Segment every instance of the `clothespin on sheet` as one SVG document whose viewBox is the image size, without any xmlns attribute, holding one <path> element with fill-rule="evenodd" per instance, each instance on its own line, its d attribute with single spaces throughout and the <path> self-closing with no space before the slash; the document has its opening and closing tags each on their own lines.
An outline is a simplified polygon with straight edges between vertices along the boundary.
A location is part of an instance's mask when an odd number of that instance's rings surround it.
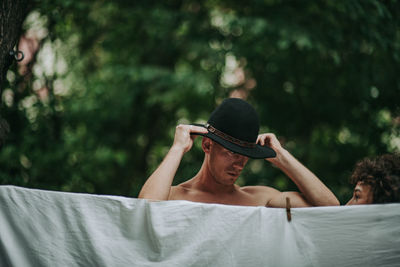
<svg viewBox="0 0 400 267">
<path fill-rule="evenodd" d="M 290 201 L 289 197 L 286 197 L 286 209 L 287 219 L 289 223 L 291 220 L 291 210 Z"/>
</svg>

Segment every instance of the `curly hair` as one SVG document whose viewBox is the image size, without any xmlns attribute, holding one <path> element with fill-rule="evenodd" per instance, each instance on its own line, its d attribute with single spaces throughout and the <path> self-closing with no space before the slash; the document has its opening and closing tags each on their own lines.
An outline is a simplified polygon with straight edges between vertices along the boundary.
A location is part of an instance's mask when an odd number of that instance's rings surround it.
<svg viewBox="0 0 400 267">
<path fill-rule="evenodd" d="M 355 185 L 360 182 L 370 185 L 373 193 L 373 203 L 385 203 L 400 202 L 400 154 L 385 154 L 371 159 L 366 158 L 358 162 L 355 166 L 355 168 L 351 177 L 351 183 Z"/>
</svg>

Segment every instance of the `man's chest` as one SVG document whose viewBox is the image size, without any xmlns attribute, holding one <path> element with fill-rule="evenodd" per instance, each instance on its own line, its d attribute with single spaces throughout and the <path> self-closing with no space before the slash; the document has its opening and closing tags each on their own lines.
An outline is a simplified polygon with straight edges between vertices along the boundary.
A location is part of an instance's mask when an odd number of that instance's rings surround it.
<svg viewBox="0 0 400 267">
<path fill-rule="evenodd" d="M 203 192 L 194 190 L 187 190 L 183 191 L 176 191 L 171 195 L 170 199 L 177 200 L 186 200 L 196 202 L 209 203 L 213 203 L 230 205 L 253 206 L 265 206 L 266 202 L 264 199 L 260 199 L 253 195 L 246 193 L 240 192 L 236 192 L 233 194 L 212 194 L 207 192 Z"/>
</svg>

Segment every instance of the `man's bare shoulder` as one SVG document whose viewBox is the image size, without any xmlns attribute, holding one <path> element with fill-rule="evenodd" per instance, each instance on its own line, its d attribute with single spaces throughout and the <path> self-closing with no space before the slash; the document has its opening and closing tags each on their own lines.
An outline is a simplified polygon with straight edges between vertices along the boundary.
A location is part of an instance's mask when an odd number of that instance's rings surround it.
<svg viewBox="0 0 400 267">
<path fill-rule="evenodd" d="M 190 183 L 186 182 L 173 186 L 172 186 L 170 191 L 169 198 L 167 199 L 171 200 L 186 199 L 186 196 L 192 192 L 194 191 Z"/>
<path fill-rule="evenodd" d="M 246 186 L 239 188 L 243 191 L 250 194 L 272 194 L 274 195 L 279 193 L 281 192 L 271 187 L 258 185 L 256 186 Z"/>
<path fill-rule="evenodd" d="M 280 192 L 272 187 L 264 186 L 256 185 L 258 186 L 245 186 L 240 188 L 240 190 L 246 194 L 251 195 L 251 198 L 257 201 L 258 205 L 262 205 L 263 206 L 267 205 L 268 202 L 279 194 L 280 194 Z"/>
</svg>

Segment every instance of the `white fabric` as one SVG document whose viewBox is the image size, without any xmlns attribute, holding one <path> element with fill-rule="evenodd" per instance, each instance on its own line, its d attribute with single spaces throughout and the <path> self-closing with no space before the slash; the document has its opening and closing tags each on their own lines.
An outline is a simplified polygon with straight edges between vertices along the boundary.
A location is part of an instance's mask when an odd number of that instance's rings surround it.
<svg viewBox="0 0 400 267">
<path fill-rule="evenodd" d="M 37 190 L 11 186 L 0 186 L 0 266 L 69 266 L 174 266 L 245 266 L 400 266 L 400 204 L 341 207 L 328 207 L 292 209 L 292 221 L 288 223 L 285 209 L 279 209 L 260 207 L 246 207 L 178 201 L 149 202 L 145 200 L 112 196 L 105 196 Z"/>
</svg>

